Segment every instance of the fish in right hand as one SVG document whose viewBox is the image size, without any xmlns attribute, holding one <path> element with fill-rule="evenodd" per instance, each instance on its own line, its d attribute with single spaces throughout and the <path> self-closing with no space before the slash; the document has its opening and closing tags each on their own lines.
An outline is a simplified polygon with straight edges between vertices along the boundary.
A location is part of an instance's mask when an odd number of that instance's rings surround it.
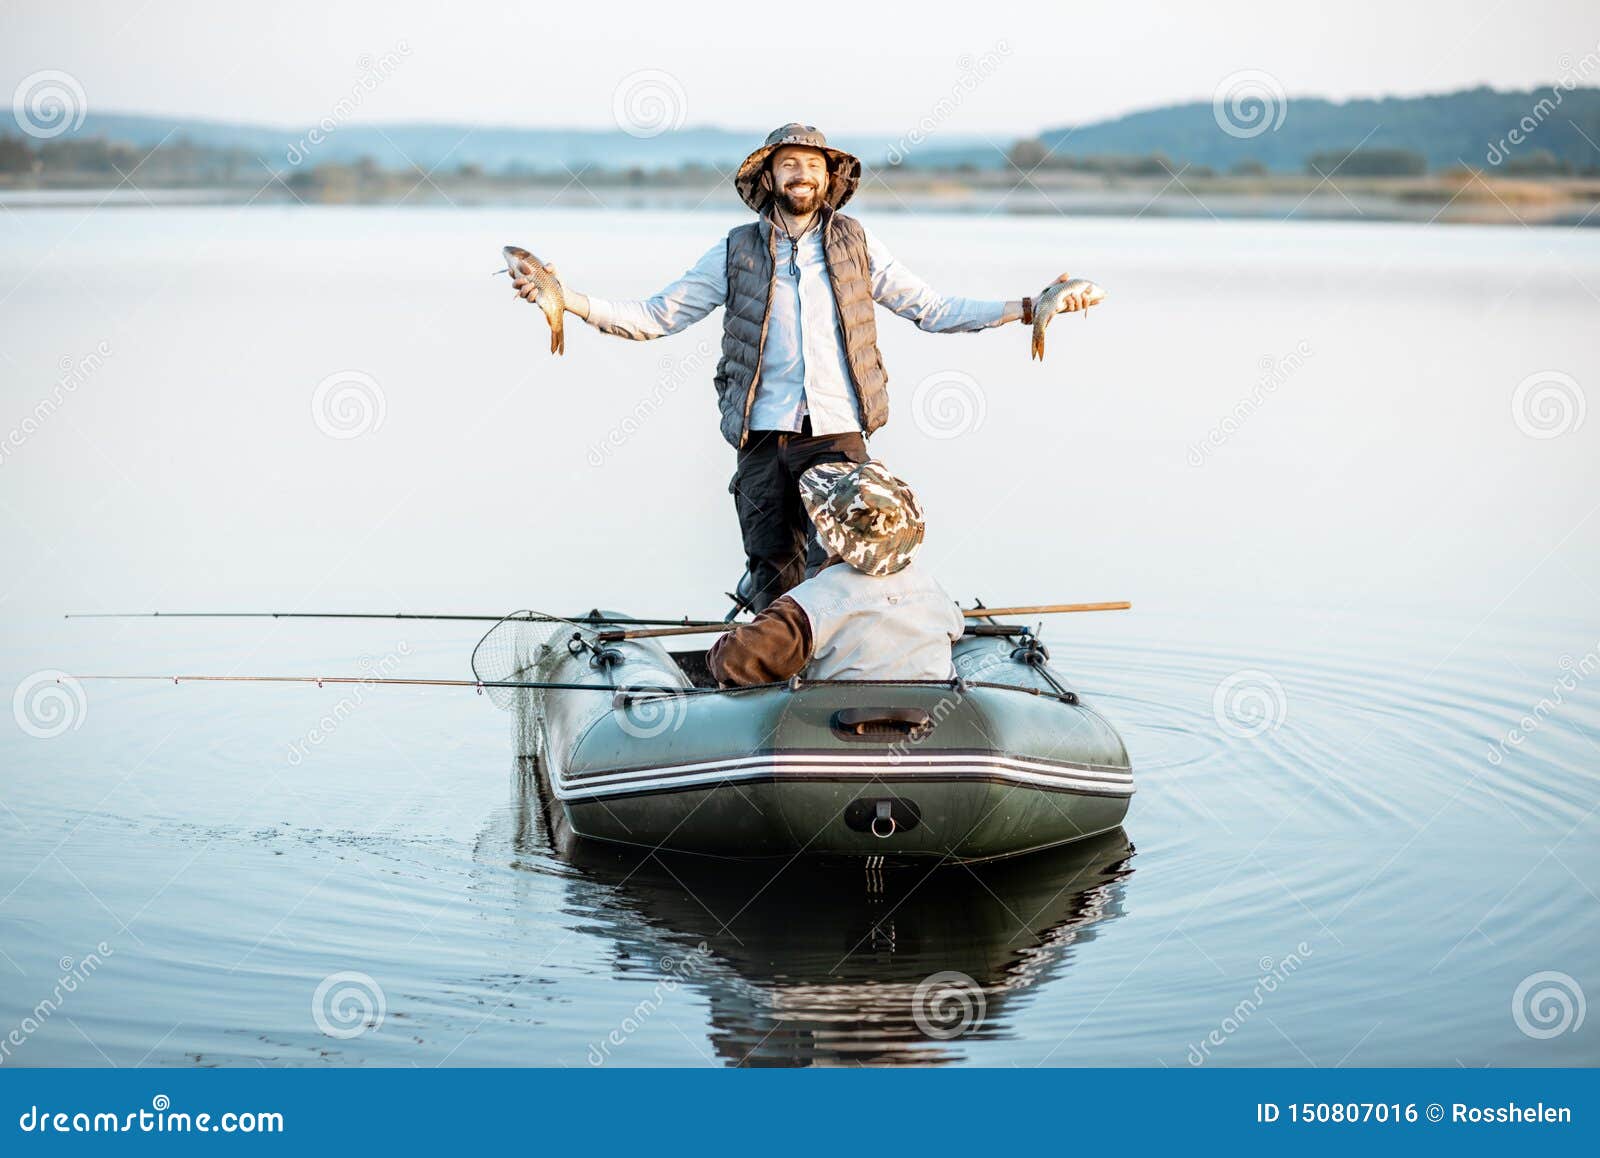
<svg viewBox="0 0 1600 1158">
<path fill-rule="evenodd" d="M 1035 305 L 1032 332 L 1031 357 L 1042 361 L 1044 355 L 1044 339 L 1045 329 L 1057 312 L 1062 298 L 1068 296 L 1082 297 L 1084 308 L 1100 303 L 1108 295 L 1102 286 L 1083 278 L 1072 278 L 1068 281 L 1052 283 L 1040 295 Z"/>
<path fill-rule="evenodd" d="M 564 354 L 564 314 L 566 307 L 563 289 L 559 280 L 543 263 L 527 250 L 516 246 L 504 246 L 503 253 L 509 272 L 513 278 L 529 278 L 537 288 L 532 300 L 545 315 L 551 330 L 550 350 L 552 354 Z"/>
</svg>

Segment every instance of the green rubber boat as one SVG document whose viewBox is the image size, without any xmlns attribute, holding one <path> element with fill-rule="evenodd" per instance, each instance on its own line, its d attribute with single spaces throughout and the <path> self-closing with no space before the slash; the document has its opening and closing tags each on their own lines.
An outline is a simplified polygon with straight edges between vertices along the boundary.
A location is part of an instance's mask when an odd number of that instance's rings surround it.
<svg viewBox="0 0 1600 1158">
<path fill-rule="evenodd" d="M 628 617 L 593 611 L 568 634 L 558 631 L 518 643 L 515 660 L 495 662 L 493 678 L 564 685 L 558 689 L 489 688 L 511 712 L 517 756 L 534 758 L 541 790 L 575 836 L 595 840 L 727 858 L 872 858 L 873 864 L 944 860 L 977 863 L 1051 848 L 1114 830 L 1124 819 L 1134 787 L 1128 752 L 1114 727 L 1051 669 L 1045 647 L 1023 626 L 977 622 L 953 648 L 957 679 L 943 682 L 792 681 L 746 689 L 718 689 L 705 668 L 705 651 L 670 652 L 658 638 L 606 641 L 607 627 L 624 627 Z M 504 648 L 504 631 L 497 627 L 478 648 L 497 638 Z"/>
</svg>

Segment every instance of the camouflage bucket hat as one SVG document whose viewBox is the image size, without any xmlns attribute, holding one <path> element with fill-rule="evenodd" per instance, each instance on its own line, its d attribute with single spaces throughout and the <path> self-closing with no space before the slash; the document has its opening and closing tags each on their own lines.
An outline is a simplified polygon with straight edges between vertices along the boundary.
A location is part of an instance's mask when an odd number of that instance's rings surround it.
<svg viewBox="0 0 1600 1158">
<path fill-rule="evenodd" d="M 827 145 L 825 136 L 813 126 L 790 122 L 770 133 L 761 147 L 752 152 L 740 166 L 735 177 L 736 188 L 742 200 L 757 213 L 765 212 L 772 199 L 772 194 L 761 187 L 760 177 L 772 153 L 784 145 L 801 145 L 821 151 L 826 156 L 829 179 L 824 202 L 836 211 L 849 200 L 859 186 L 862 168 L 860 160 L 848 152 Z"/>
<path fill-rule="evenodd" d="M 857 570 L 879 577 L 895 573 L 909 564 L 922 542 L 925 529 L 924 515 L 911 489 L 876 460 L 859 464 L 828 463 L 812 467 L 799 478 L 800 497 L 823 545 Z"/>
</svg>

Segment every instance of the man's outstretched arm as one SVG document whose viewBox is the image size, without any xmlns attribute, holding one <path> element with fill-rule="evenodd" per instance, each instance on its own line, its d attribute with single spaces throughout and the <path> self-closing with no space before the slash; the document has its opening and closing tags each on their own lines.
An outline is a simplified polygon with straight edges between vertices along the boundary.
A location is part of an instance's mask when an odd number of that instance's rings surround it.
<svg viewBox="0 0 1600 1158">
<path fill-rule="evenodd" d="M 890 253 L 886 247 L 869 233 L 867 238 L 874 300 L 898 315 L 913 322 L 923 331 L 944 333 L 978 331 L 1021 319 L 1024 314 L 1021 300 L 1005 301 L 942 296 Z"/>
<path fill-rule="evenodd" d="M 567 310 L 603 332 L 635 340 L 647 340 L 672 334 L 703 318 L 726 301 L 726 242 L 724 238 L 709 249 L 693 267 L 658 293 L 647 299 L 610 300 L 586 294 L 564 284 L 563 293 Z M 514 283 L 529 301 L 535 288 L 531 281 Z M 551 272 L 559 274 L 551 264 Z"/>
<path fill-rule="evenodd" d="M 1024 307 L 1021 299 L 1005 301 L 942 296 L 896 258 L 869 233 L 868 242 L 874 300 L 898 315 L 912 321 L 923 331 L 947 333 L 976 331 L 1024 319 Z M 1059 298 L 1058 311 L 1064 312 L 1087 307 L 1075 297 Z M 1064 272 L 1056 281 L 1069 280 Z"/>
</svg>

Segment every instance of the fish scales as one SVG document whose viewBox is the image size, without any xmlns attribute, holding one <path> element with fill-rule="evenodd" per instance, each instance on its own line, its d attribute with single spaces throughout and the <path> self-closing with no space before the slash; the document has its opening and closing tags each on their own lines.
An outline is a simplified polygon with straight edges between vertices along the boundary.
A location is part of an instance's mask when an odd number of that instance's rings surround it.
<svg viewBox="0 0 1600 1158">
<path fill-rule="evenodd" d="M 1042 292 L 1035 305 L 1032 334 L 1031 357 L 1042 361 L 1044 355 L 1044 340 L 1045 330 L 1056 313 L 1061 298 L 1065 296 L 1082 296 L 1085 308 L 1097 304 L 1106 298 L 1106 291 L 1096 283 L 1083 278 L 1073 278 L 1064 282 L 1053 283 Z"/>
<path fill-rule="evenodd" d="M 564 315 L 566 307 L 564 293 L 559 279 L 546 268 L 545 264 L 527 250 L 517 246 L 505 246 L 503 252 L 509 269 L 514 276 L 530 277 L 536 288 L 534 302 L 545 315 L 551 330 L 550 351 L 554 354 L 564 354 Z"/>
</svg>

